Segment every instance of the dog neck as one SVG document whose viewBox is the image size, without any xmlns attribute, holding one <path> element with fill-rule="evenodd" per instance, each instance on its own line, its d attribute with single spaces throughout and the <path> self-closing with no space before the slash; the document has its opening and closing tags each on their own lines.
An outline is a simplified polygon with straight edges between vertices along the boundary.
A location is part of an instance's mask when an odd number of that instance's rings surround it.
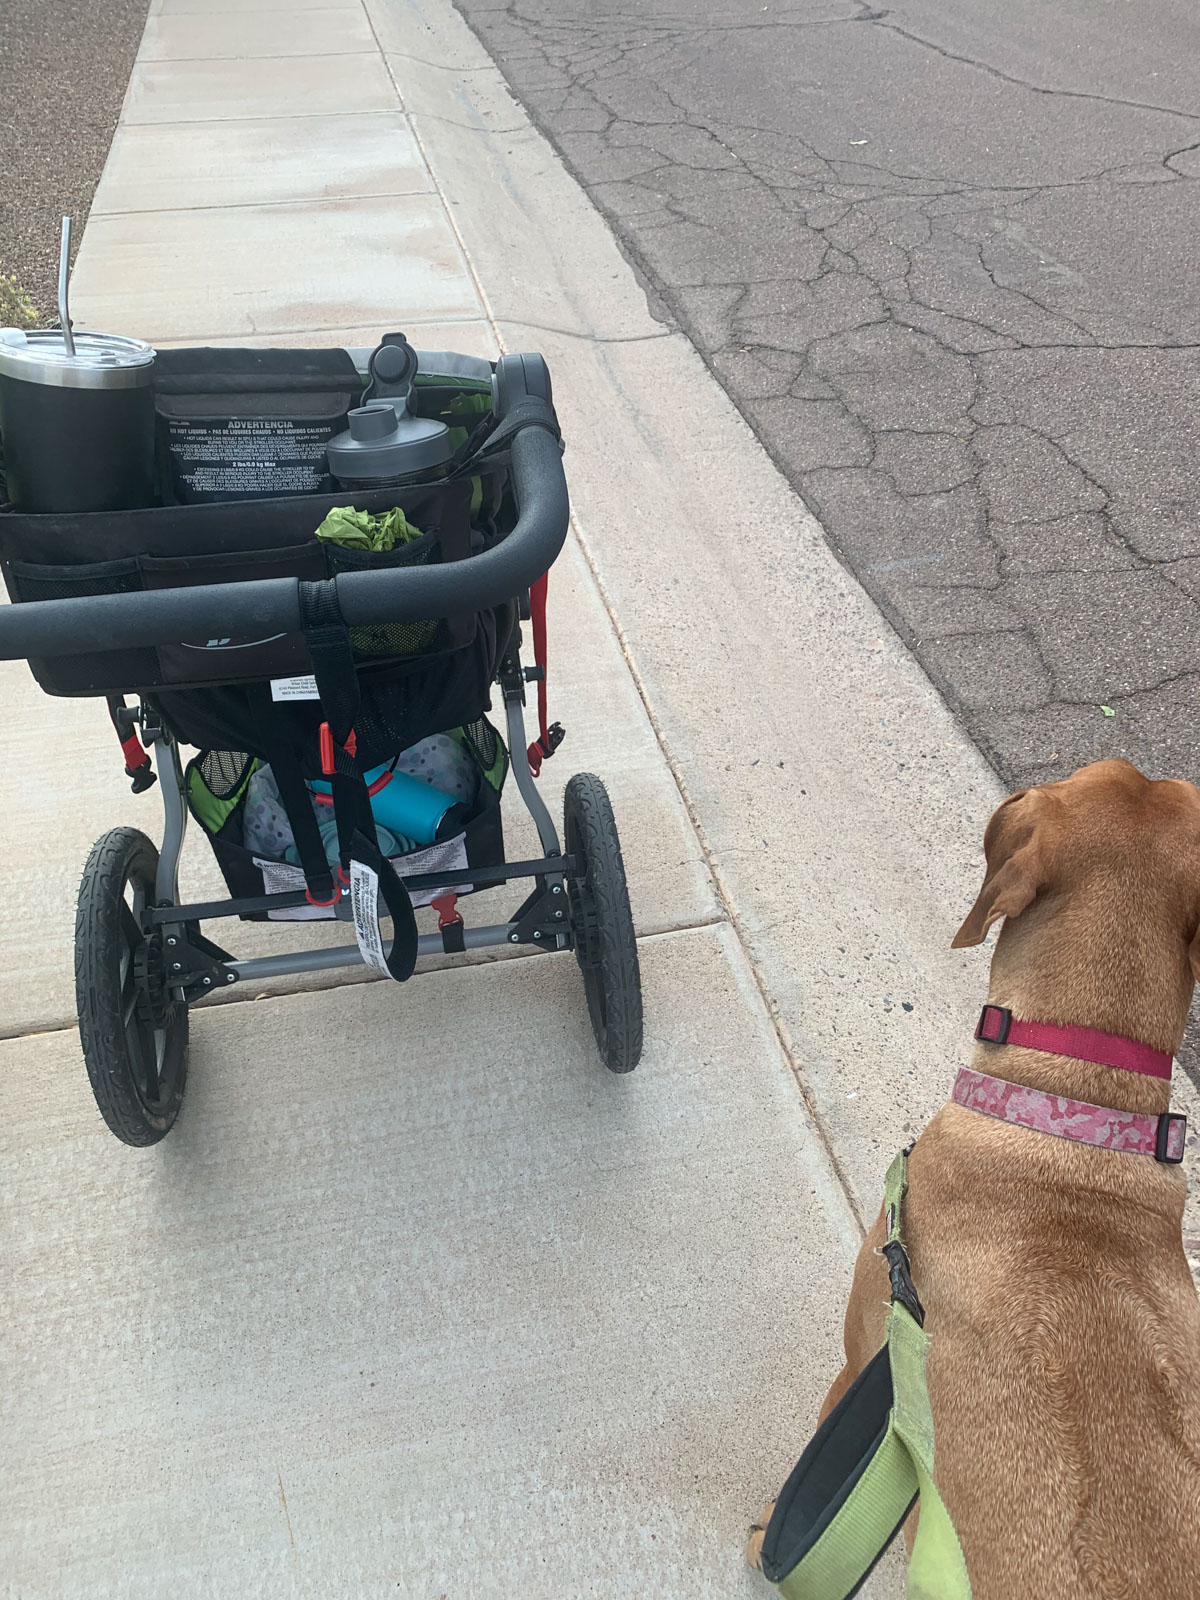
<svg viewBox="0 0 1200 1600">
<path fill-rule="evenodd" d="M 1153 907 L 1144 918 L 1112 892 L 1088 896 L 1076 893 L 1056 906 L 1052 899 L 1005 923 L 992 961 L 988 1003 L 1009 1008 L 1016 1017 L 1093 1028 L 1175 1054 L 1181 1041 L 1193 984 L 1185 950 Z M 976 1070 L 1060 1095 L 1131 1111 L 1160 1112 L 1168 1108 L 1170 1082 L 1041 1050 L 979 1042 L 970 1063 Z"/>
</svg>

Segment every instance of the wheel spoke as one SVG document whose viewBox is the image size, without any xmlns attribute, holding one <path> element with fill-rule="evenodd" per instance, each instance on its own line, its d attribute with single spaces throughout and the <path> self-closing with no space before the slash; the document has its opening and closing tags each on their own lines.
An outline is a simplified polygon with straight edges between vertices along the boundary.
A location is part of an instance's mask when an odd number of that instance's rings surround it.
<svg viewBox="0 0 1200 1600">
<path fill-rule="evenodd" d="M 147 1057 L 145 1036 L 135 1013 L 125 1028 L 126 1046 L 132 1071 L 138 1087 L 147 1100 L 153 1100 L 157 1089 L 152 1066 Z"/>
<path fill-rule="evenodd" d="M 127 1021 L 131 1001 L 135 1002 L 137 993 L 135 959 L 135 946 L 123 941 L 120 951 L 118 965 L 118 992 L 123 1016 Z"/>
<path fill-rule="evenodd" d="M 165 1051 L 165 1034 L 153 1033 L 153 1049 L 149 1048 L 151 1041 L 138 1015 L 139 989 L 136 966 L 136 953 L 145 939 L 139 920 L 146 902 L 146 891 L 141 885 L 131 882 L 126 884 L 126 892 L 132 892 L 132 905 L 123 897 L 120 903 L 119 916 L 122 951 L 120 962 L 120 997 L 122 1021 L 130 1062 L 136 1082 L 147 1103 L 154 1103 L 161 1095 L 161 1066 Z"/>
<path fill-rule="evenodd" d="M 151 1102 L 157 1099 L 160 1090 L 157 1055 L 153 1061 L 147 1048 L 147 1035 L 138 1013 L 138 989 L 134 964 L 131 956 L 126 971 L 126 981 L 122 984 L 121 1003 L 122 1023 L 131 1067 L 138 1086 L 147 1101 Z"/>
<path fill-rule="evenodd" d="M 124 944 L 132 951 L 142 942 L 143 934 L 134 913 L 123 900 L 120 906 L 120 913 L 121 933 Z"/>
</svg>

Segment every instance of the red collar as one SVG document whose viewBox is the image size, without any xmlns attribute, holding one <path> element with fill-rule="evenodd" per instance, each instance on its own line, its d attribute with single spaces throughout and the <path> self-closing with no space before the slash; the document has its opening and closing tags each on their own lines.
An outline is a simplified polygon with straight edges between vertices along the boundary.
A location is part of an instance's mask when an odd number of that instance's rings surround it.
<svg viewBox="0 0 1200 1600">
<path fill-rule="evenodd" d="M 1086 1027 L 1015 1019 L 1009 1009 L 988 1003 L 983 1007 L 975 1033 L 975 1040 L 1041 1050 L 1169 1081 L 1172 1074 L 1172 1055 L 1152 1048 L 1138 1041 Z"/>
</svg>

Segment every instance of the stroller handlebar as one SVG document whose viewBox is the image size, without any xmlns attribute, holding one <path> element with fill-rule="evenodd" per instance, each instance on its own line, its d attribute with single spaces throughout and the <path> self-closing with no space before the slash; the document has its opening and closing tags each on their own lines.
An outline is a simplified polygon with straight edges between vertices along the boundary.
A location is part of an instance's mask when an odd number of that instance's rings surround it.
<svg viewBox="0 0 1200 1600">
<path fill-rule="evenodd" d="M 438 565 L 341 573 L 334 581 L 344 621 L 351 626 L 417 621 L 501 605 L 521 594 L 553 564 L 565 540 L 570 511 L 558 440 L 543 426 L 526 426 L 511 438 L 512 485 L 520 516 L 508 537 L 490 550 L 463 561 Z M 288 577 L 42 601 L 0 606 L 0 661 L 161 645 L 206 636 L 253 636 L 300 631 L 299 579 Z"/>
</svg>

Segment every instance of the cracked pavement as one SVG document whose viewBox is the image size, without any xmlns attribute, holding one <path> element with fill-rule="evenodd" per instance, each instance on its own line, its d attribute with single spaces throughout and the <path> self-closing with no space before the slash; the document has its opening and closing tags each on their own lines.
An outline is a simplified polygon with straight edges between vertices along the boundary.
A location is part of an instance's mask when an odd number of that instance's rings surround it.
<svg viewBox="0 0 1200 1600">
<path fill-rule="evenodd" d="M 714 0 L 456 0 L 519 97 L 608 219 L 646 286 L 655 314 L 691 338 L 853 570 L 1008 783 L 1042 782 L 1104 755 L 1125 754 L 1152 775 L 1200 776 L 1200 481 L 1200 182 L 1200 14 L 1188 0 L 1114 6 L 1110 0 L 1019 0 L 1001 9 L 973 0 L 909 0 L 886 8 L 852 0 L 734 6 Z M 737 530 L 736 506 L 706 508 Z"/>
</svg>

